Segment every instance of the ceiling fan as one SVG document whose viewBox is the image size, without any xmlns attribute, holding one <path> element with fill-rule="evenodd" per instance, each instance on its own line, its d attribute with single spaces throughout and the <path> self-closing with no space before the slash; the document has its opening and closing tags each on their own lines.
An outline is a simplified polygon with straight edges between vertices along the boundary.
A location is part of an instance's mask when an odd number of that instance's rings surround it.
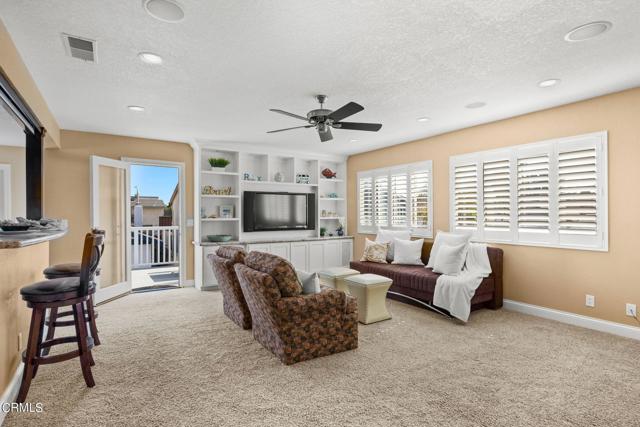
<svg viewBox="0 0 640 427">
<path fill-rule="evenodd" d="M 322 142 L 329 141 L 333 139 L 331 128 L 338 129 L 369 131 L 378 132 L 381 128 L 383 124 L 370 123 L 348 122 L 342 122 L 342 120 L 359 112 L 365 108 L 354 102 L 350 102 L 337 110 L 334 111 L 324 108 L 324 103 L 327 99 L 327 95 L 317 95 L 316 98 L 320 105 L 320 109 L 310 110 L 305 117 L 278 109 L 270 109 L 270 111 L 296 118 L 309 123 L 308 125 L 294 127 L 270 131 L 266 133 L 273 133 L 302 128 L 310 128 L 315 127 Z"/>
</svg>

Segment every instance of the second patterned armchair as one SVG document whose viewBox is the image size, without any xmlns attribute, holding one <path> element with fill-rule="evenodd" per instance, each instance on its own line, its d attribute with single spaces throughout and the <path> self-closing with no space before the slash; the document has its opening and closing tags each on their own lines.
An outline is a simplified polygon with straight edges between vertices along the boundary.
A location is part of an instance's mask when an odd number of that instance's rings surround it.
<svg viewBox="0 0 640 427">
<path fill-rule="evenodd" d="M 225 315 L 243 329 L 251 329 L 252 323 L 250 312 L 244 297 L 234 269 L 234 265 L 240 263 L 244 262 L 246 254 L 242 248 L 230 246 L 222 246 L 216 250 L 216 254 L 211 254 L 207 256 L 211 264 L 223 297 L 223 308 Z"/>
<path fill-rule="evenodd" d="M 247 254 L 244 264 L 235 264 L 235 270 L 252 317 L 254 338 L 287 365 L 314 358 L 357 348 L 358 340 L 357 305 L 355 299 L 338 290 L 328 289 L 316 294 L 302 295 L 302 289 L 294 269 L 288 261 L 275 255 L 254 251 Z"/>
</svg>

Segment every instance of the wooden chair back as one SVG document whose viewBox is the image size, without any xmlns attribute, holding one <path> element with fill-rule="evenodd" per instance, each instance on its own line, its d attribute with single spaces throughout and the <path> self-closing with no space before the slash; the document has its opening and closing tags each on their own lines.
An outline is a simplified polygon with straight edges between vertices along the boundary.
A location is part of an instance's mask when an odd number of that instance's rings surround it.
<svg viewBox="0 0 640 427">
<path fill-rule="evenodd" d="M 104 244 L 105 234 L 104 230 L 93 229 L 91 233 L 87 233 L 85 237 L 81 266 L 80 277 L 80 296 L 88 295 L 90 286 L 93 281 L 104 251 Z"/>
</svg>

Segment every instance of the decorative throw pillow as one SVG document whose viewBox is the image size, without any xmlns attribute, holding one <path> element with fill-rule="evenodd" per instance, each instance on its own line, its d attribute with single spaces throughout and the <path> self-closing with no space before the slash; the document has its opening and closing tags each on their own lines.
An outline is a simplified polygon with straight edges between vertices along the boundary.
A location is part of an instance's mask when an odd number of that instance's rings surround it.
<svg viewBox="0 0 640 427">
<path fill-rule="evenodd" d="M 433 268 L 438 251 L 442 244 L 446 244 L 454 246 L 464 243 L 464 244 L 468 244 L 472 236 L 471 232 L 456 233 L 450 232 L 445 232 L 438 230 L 431 250 L 429 259 L 426 268 Z"/>
<path fill-rule="evenodd" d="M 321 291 L 320 287 L 320 283 L 316 273 L 310 273 L 299 270 L 296 270 L 296 272 L 298 279 L 302 285 L 302 294 L 315 294 Z"/>
<path fill-rule="evenodd" d="M 365 244 L 363 255 L 360 261 L 366 261 L 380 263 L 387 263 L 387 255 L 389 243 L 379 243 L 366 239 Z"/>
<path fill-rule="evenodd" d="M 421 259 L 422 248 L 424 243 L 424 239 L 410 240 L 394 239 L 394 258 L 392 264 L 419 265 L 424 265 Z"/>
<path fill-rule="evenodd" d="M 454 276 L 458 275 L 461 271 L 465 262 L 468 245 L 464 243 L 456 245 L 450 245 L 445 243 L 441 245 L 435 259 L 433 270 L 436 273 Z"/>
<path fill-rule="evenodd" d="M 386 230 L 379 227 L 377 235 L 375 241 L 379 243 L 389 243 L 389 247 L 387 255 L 387 261 L 392 262 L 394 259 L 394 240 L 397 239 L 406 240 L 410 240 L 411 234 L 409 230 Z"/>
</svg>

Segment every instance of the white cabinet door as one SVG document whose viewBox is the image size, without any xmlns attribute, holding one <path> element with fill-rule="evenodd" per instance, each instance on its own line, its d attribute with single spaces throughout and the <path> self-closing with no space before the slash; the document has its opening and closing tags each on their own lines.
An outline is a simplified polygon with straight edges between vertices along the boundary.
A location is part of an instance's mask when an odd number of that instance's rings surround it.
<svg viewBox="0 0 640 427">
<path fill-rule="evenodd" d="M 217 281 L 210 263 L 207 256 L 210 254 L 215 253 L 219 246 L 204 246 L 203 249 L 202 276 L 203 280 L 202 286 L 205 287 L 217 286 Z"/>
<path fill-rule="evenodd" d="M 295 269 L 304 271 L 308 271 L 308 258 L 309 246 L 307 242 L 292 242 L 290 246 L 291 250 L 290 255 L 290 260 Z"/>
<path fill-rule="evenodd" d="M 278 243 L 273 243 L 269 245 L 269 253 L 273 254 L 286 259 L 289 260 L 290 258 L 289 251 L 290 253 L 290 243 L 288 242 L 282 242 Z"/>
<path fill-rule="evenodd" d="M 320 271 L 325 268 L 324 256 L 325 254 L 325 242 L 321 241 L 313 241 L 308 244 L 309 249 L 308 264 L 308 272 L 316 272 Z"/>
<path fill-rule="evenodd" d="M 255 251 L 270 253 L 270 245 L 268 244 L 251 244 L 247 246 L 247 250 L 248 252 Z"/>
<path fill-rule="evenodd" d="M 324 251 L 324 267 L 326 268 L 337 267 L 342 265 L 341 248 L 341 241 L 337 240 L 332 241 L 326 241 Z"/>
<path fill-rule="evenodd" d="M 351 240 L 342 240 L 341 243 L 341 253 L 342 261 L 341 266 L 346 266 L 348 267 L 353 258 L 353 241 Z"/>
</svg>

